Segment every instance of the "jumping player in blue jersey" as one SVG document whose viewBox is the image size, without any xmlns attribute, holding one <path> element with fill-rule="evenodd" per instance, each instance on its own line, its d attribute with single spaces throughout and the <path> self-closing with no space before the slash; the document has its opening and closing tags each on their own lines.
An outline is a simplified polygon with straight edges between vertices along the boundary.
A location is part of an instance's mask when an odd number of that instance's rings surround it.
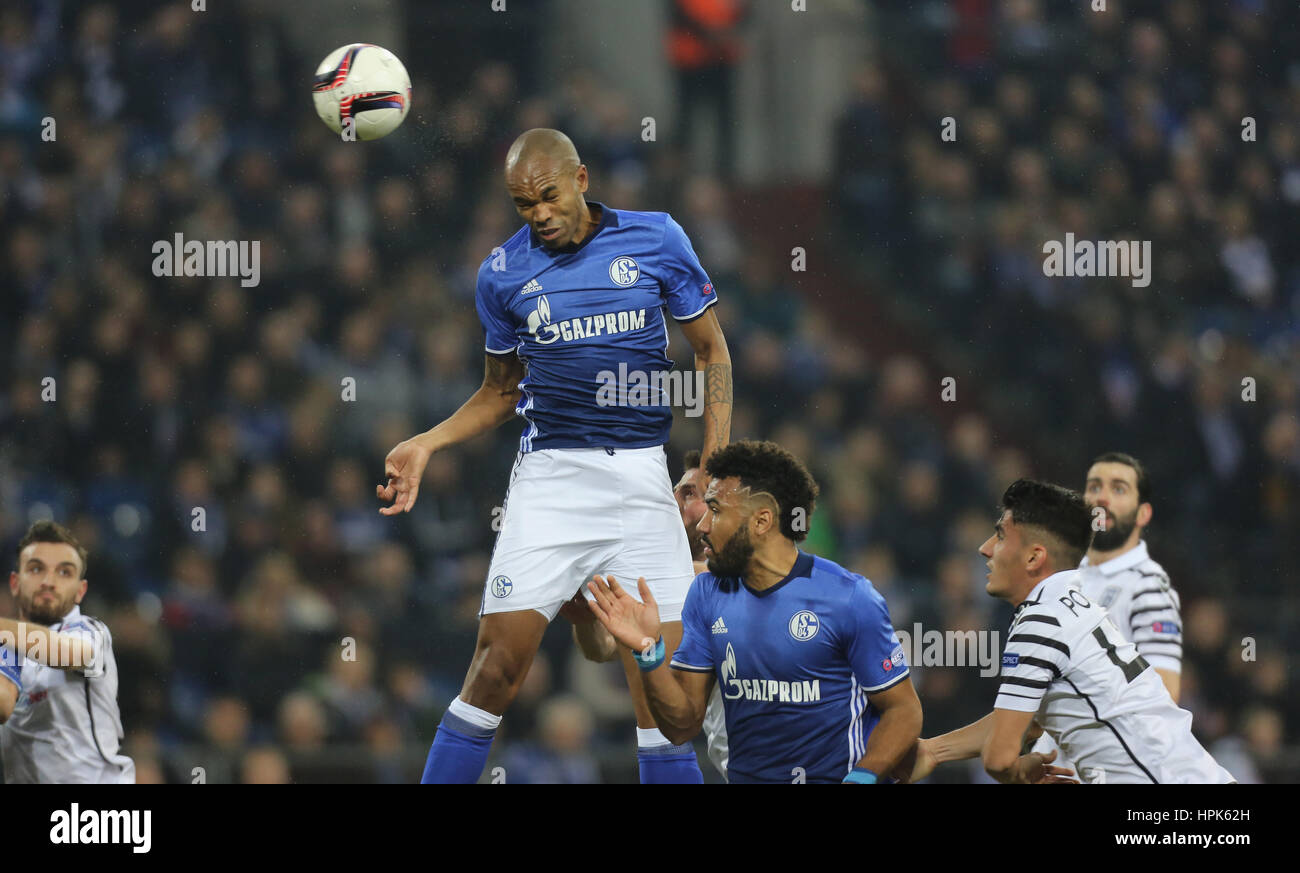
<svg viewBox="0 0 1300 873">
<path fill-rule="evenodd" d="M 525 225 L 484 260 L 478 275 L 475 304 L 486 335 L 486 373 L 481 388 L 445 422 L 396 446 L 385 459 L 387 483 L 376 488 L 387 516 L 412 509 L 429 456 L 519 416 L 525 423 L 483 595 L 477 646 L 460 694 L 448 707 L 432 744 L 422 782 L 469 783 L 480 778 L 497 726 L 529 669 L 547 625 L 583 582 L 599 572 L 644 577 L 662 611 L 665 646 L 673 651 L 681 635 L 680 612 L 694 574 L 687 539 L 669 481 L 664 451 L 672 419 L 667 379 L 668 316 L 680 323 L 704 385 L 705 459 L 728 442 L 732 401 L 731 361 L 713 306 L 717 295 L 682 228 L 667 213 L 622 211 L 583 199 L 589 177 L 570 139 L 559 131 L 533 128 L 516 139 L 505 159 L 505 184 Z M 630 652 L 622 657 L 636 713 L 641 782 L 703 782 L 692 746 L 675 746 L 656 729 Z"/>
<path fill-rule="evenodd" d="M 819 490 L 801 461 L 775 443 L 746 440 L 722 448 L 704 463 L 711 480 L 706 495 L 707 512 L 696 527 L 702 535 L 709 569 L 695 578 L 682 611 L 682 642 L 670 658 L 664 650 L 658 605 L 644 579 L 638 579 L 639 599 L 608 576 L 589 582 L 592 611 L 617 641 L 631 650 L 643 674 L 649 707 L 660 729 L 674 743 L 686 743 L 700 731 L 714 682 L 721 683 L 729 745 L 728 778 L 731 783 L 834 782 L 875 783 L 891 772 L 916 743 L 922 724 L 922 707 L 909 677 L 909 668 L 883 599 L 868 580 L 828 560 L 799 550 Z"/>
</svg>

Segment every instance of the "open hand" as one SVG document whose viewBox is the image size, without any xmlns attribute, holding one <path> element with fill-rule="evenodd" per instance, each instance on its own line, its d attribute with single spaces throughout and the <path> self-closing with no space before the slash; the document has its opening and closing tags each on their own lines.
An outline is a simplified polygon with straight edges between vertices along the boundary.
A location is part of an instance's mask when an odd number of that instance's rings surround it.
<svg viewBox="0 0 1300 873">
<path fill-rule="evenodd" d="M 638 601 L 622 588 L 612 576 L 606 578 L 596 574 L 587 587 L 595 597 L 590 603 L 590 609 L 618 643 L 638 651 L 652 650 L 660 637 L 661 625 L 657 605 L 643 576 L 638 579 L 638 588 L 642 601 Z"/>
</svg>

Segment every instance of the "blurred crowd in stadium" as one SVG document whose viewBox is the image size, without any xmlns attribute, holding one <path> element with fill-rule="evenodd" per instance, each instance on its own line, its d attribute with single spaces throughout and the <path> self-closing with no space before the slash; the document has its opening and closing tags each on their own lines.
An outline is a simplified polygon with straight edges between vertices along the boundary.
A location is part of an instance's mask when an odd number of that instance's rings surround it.
<svg viewBox="0 0 1300 873">
<path fill-rule="evenodd" d="M 789 268 L 785 248 L 759 244 L 734 187 L 670 143 L 643 144 L 634 109 L 592 70 L 526 87 L 518 68 L 459 44 L 406 56 L 417 98 L 400 134 L 362 147 L 332 138 L 313 114 L 306 85 L 317 58 L 299 57 L 273 23 L 249 11 L 197 20 L 186 5 L 13 3 L 0 12 L 0 334 L 0 541 L 12 545 L 38 516 L 68 522 L 90 551 L 87 611 L 105 619 L 115 635 L 123 722 L 141 781 L 249 781 L 414 781 L 439 717 L 462 679 L 518 427 L 432 459 L 417 508 L 406 518 L 382 519 L 373 492 L 391 446 L 451 413 L 480 383 L 483 336 L 472 306 L 477 264 L 520 224 L 498 178 L 505 147 L 530 126 L 565 129 L 593 173 L 592 198 L 618 208 L 668 210 L 684 225 L 721 295 L 719 314 L 737 366 L 734 436 L 775 438 L 807 460 L 823 489 L 807 547 L 866 575 L 885 593 L 898 629 L 1002 630 L 1007 610 L 983 593 L 982 543 L 1003 487 L 1025 473 L 1080 487 L 1089 459 L 1104 450 L 1129 451 L 1149 463 L 1156 497 L 1150 549 L 1182 594 L 1186 644 L 1182 699 L 1205 743 L 1241 781 L 1296 779 L 1300 707 L 1286 632 L 1294 633 L 1300 532 L 1300 249 L 1300 67 L 1292 56 L 1300 15 L 1282 2 L 1129 3 L 1106 17 L 1033 0 L 947 2 L 880 14 L 877 52 L 834 129 L 836 162 L 821 230 L 854 279 L 843 292 L 872 304 L 909 343 L 882 356 Z M 514 781 L 633 781 L 632 719 L 618 666 L 583 663 L 558 619 L 501 731 L 493 759 Z M 1043 277 L 1041 243 L 1072 230 L 1079 239 L 1152 239 L 1153 283 Z M 154 277 L 151 244 L 179 233 L 189 239 L 260 240 L 261 280 Z M 987 712 L 996 686 L 969 667 L 918 667 L 928 736 Z M 677 419 L 669 468 L 700 440 L 697 422 Z M 957 378 L 959 403 L 940 401 L 943 375 Z M 957 141 L 939 139 L 941 117 L 957 119 Z M 41 141 L 42 118 L 57 119 L 57 140 Z M 1257 140 L 1242 142 L 1243 117 L 1256 119 Z M 1242 378 L 1253 378 L 1258 399 L 1242 400 Z M 690 365 L 678 335 L 669 356 Z"/>
</svg>

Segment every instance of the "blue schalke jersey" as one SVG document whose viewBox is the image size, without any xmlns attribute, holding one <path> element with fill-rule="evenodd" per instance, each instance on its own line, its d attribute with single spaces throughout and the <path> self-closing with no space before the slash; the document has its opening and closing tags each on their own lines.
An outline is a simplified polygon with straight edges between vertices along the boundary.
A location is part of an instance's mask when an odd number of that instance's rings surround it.
<svg viewBox="0 0 1300 873">
<path fill-rule="evenodd" d="M 863 576 L 850 572 L 833 562 L 801 551 L 789 575 L 774 587 L 755 593 L 740 580 L 719 578 L 708 572 L 696 576 L 682 609 L 683 638 L 670 663 L 674 669 L 715 673 L 722 691 L 730 753 L 727 778 L 734 783 L 767 782 L 839 783 L 865 753 L 868 738 L 880 716 L 866 695 L 888 689 L 910 673 L 901 644 L 891 624 L 884 599 Z"/>
<path fill-rule="evenodd" d="M 683 229 L 666 213 L 616 210 L 589 201 L 602 212 L 598 228 L 580 245 L 552 253 L 527 225 L 483 261 L 477 277 L 476 307 L 486 335 L 485 348 L 489 354 L 517 354 L 527 368 L 516 413 L 527 421 L 519 450 L 596 447 L 637 448 L 666 444 L 672 418 L 664 377 L 671 369 L 665 308 L 678 322 L 696 319 L 718 298 Z"/>
</svg>

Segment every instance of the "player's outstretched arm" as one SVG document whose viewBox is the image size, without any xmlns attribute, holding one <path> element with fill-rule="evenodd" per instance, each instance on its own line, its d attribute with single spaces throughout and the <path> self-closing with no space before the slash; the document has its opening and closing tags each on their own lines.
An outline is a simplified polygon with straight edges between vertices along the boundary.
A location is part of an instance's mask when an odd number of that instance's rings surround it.
<svg viewBox="0 0 1300 873">
<path fill-rule="evenodd" d="M 1054 751 L 1045 756 L 1039 753 L 1021 754 L 1022 745 L 1035 713 L 995 708 L 992 714 L 989 731 L 982 753 L 982 761 L 987 772 L 1000 782 L 1010 784 L 1055 783 L 1074 783 L 1068 777 L 1074 771 L 1049 765 L 1056 755 Z"/>
<path fill-rule="evenodd" d="M 970 759 L 980 755 L 992 723 L 991 714 L 976 722 L 951 732 L 929 739 L 918 739 L 911 750 L 906 753 L 892 773 L 904 783 L 916 782 L 929 776 L 938 765 L 950 761 Z"/>
<path fill-rule="evenodd" d="M 919 740 L 923 717 L 922 706 L 910 678 L 906 678 L 883 691 L 867 694 L 871 705 L 880 712 L 880 719 L 869 736 L 865 753 L 855 766 L 877 777 L 892 772 Z"/>
<path fill-rule="evenodd" d="M 613 577 L 604 578 L 598 575 L 587 586 L 594 596 L 589 606 L 600 622 L 618 643 L 632 649 L 643 664 L 642 678 L 649 708 L 656 724 L 667 739 L 674 744 L 687 743 L 700 732 L 714 679 L 713 673 L 676 672 L 667 665 L 663 650 L 660 620 L 656 603 L 643 577 L 637 580 L 642 602 L 638 601 L 620 587 Z M 646 664 L 654 664 L 653 668 L 645 669 Z"/>
<path fill-rule="evenodd" d="M 416 502 L 420 482 L 429 459 L 433 453 L 464 441 L 496 427 L 511 419 L 521 393 L 517 386 L 524 376 L 523 363 L 513 353 L 507 356 L 486 355 L 484 380 L 481 386 L 456 412 L 430 430 L 402 442 L 392 449 L 385 460 L 386 485 L 376 486 L 377 497 L 391 504 L 380 509 L 380 514 L 391 515 L 409 511 Z"/>
<path fill-rule="evenodd" d="M 713 452 L 726 446 L 729 441 L 733 399 L 732 363 L 727 344 L 715 312 L 711 308 L 696 320 L 682 324 L 683 331 L 695 354 L 695 370 L 703 372 L 704 386 L 704 417 L 705 435 L 701 461 L 702 468 Z"/>
<path fill-rule="evenodd" d="M 15 651 L 22 651 L 24 656 L 52 668 L 66 670 L 79 669 L 89 666 L 94 656 L 94 644 L 91 639 L 78 633 L 62 633 L 37 623 L 23 622 L 8 618 L 0 618 L 0 643 Z"/>
</svg>

